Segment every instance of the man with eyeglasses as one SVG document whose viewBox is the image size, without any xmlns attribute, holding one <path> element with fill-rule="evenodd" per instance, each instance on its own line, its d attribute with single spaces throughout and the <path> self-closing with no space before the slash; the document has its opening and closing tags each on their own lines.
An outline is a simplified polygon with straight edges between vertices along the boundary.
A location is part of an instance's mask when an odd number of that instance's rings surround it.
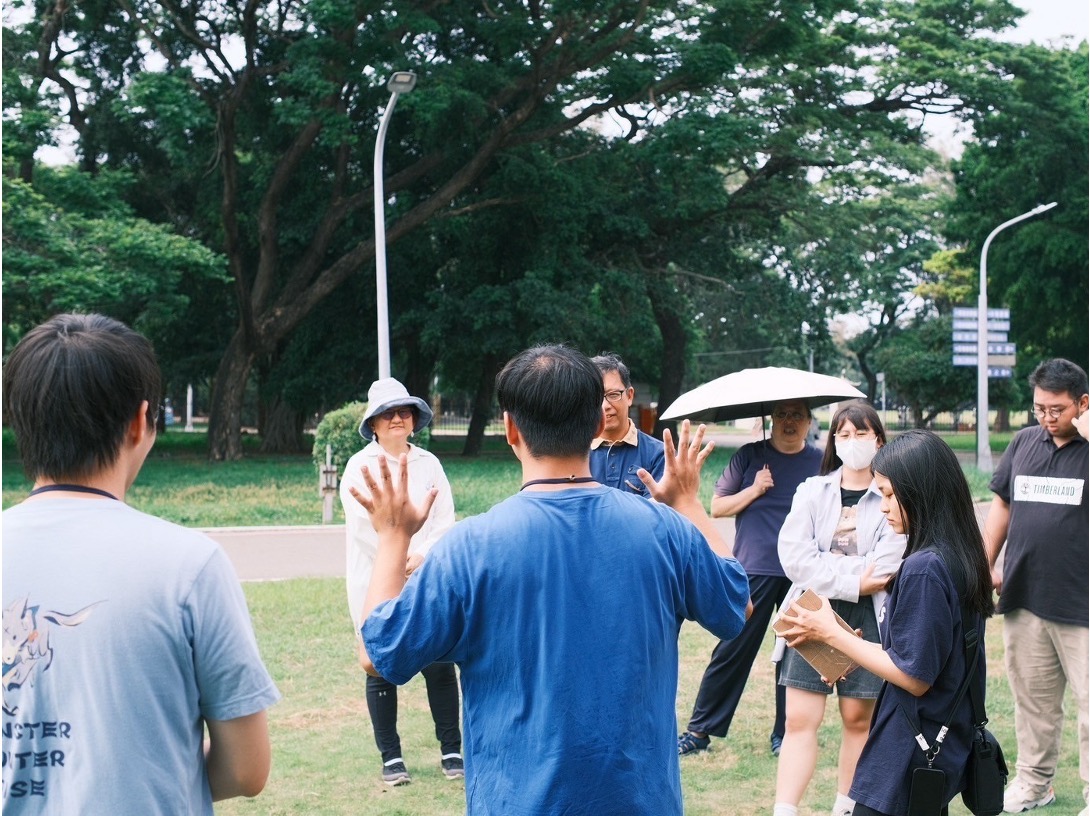
<svg viewBox="0 0 1090 816">
<path fill-rule="evenodd" d="M 712 736 L 726 737 L 773 613 L 780 605 L 791 585 L 780 564 L 777 547 L 779 532 L 789 512 L 796 489 L 804 480 L 819 473 L 822 451 L 806 442 L 812 414 L 806 401 L 792 400 L 773 405 L 771 439 L 745 444 L 734 455 L 715 486 L 711 509 L 713 517 L 736 517 L 735 554 L 749 576 L 753 613 L 737 637 L 717 643 L 704 674 L 687 730 L 678 737 L 679 756 L 709 749 Z M 778 756 L 785 729 L 785 689 L 776 682 L 776 714 L 770 741 L 773 754 Z"/>
<path fill-rule="evenodd" d="M 598 482 L 604 485 L 648 497 L 649 493 L 637 475 L 639 469 L 644 468 L 657 480 L 662 478 L 664 467 L 664 447 L 662 442 L 639 430 L 629 415 L 635 392 L 628 368 L 618 355 L 604 352 L 591 360 L 602 374 L 604 390 L 603 408 L 604 424 L 601 432 L 591 443 L 590 461 L 591 473 Z"/>
<path fill-rule="evenodd" d="M 1006 670 L 1015 702 L 1015 726 L 1017 746 L 1016 776 L 1005 792 L 1004 810 L 1012 814 L 1051 804 L 1056 799 L 1052 785 L 1060 749 L 1065 688 L 1070 683 L 1078 705 L 1080 774 L 1085 787 L 1088 780 L 1088 637 L 1090 633 L 1088 521 L 1088 443 L 1076 430 L 1075 420 L 1088 411 L 1087 373 L 1064 358 L 1042 362 L 1028 379 L 1033 391 L 1033 412 L 1040 424 L 1015 433 L 990 483 L 994 495 L 985 526 L 985 545 L 999 599 L 997 610 L 1003 614 Z M 1002 572 L 994 565 L 1006 545 Z"/>
</svg>

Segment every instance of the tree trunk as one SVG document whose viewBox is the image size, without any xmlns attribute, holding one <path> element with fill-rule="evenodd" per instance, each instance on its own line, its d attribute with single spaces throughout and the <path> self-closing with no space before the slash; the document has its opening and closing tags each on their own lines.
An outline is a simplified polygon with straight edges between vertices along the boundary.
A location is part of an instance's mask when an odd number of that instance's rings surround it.
<svg viewBox="0 0 1090 816">
<path fill-rule="evenodd" d="M 482 357 L 481 372 L 476 388 L 470 422 L 462 454 L 473 457 L 480 455 L 483 445 L 483 436 L 492 417 L 492 403 L 495 385 L 495 379 L 500 367 L 495 354 L 487 354 Z"/>
<path fill-rule="evenodd" d="M 405 352 L 406 369 L 403 381 L 409 393 L 431 403 L 431 384 L 434 365 L 434 358 L 423 353 L 417 340 L 418 334 L 402 344 Z"/>
<path fill-rule="evenodd" d="M 663 353 L 659 384 L 658 409 L 660 413 L 668 407 L 680 396 L 684 379 L 687 344 L 688 337 L 683 323 L 677 311 L 668 304 L 663 304 L 661 296 L 652 296 L 650 299 L 655 319 L 659 329 L 663 344 Z M 676 421 L 663 422 L 660 418 L 656 418 L 653 435 L 661 440 L 664 428 L 670 428 L 672 434 L 676 434 Z"/>
<path fill-rule="evenodd" d="M 916 429 L 921 429 L 924 427 L 923 414 L 919 403 L 910 401 L 909 405 L 912 419 L 912 427 Z"/>
<path fill-rule="evenodd" d="M 872 405 L 876 404 L 877 386 L 877 378 L 876 374 L 869 365 L 868 357 L 870 349 L 855 352 L 860 371 L 867 383 L 867 399 Z"/>
<path fill-rule="evenodd" d="M 294 408 L 277 395 L 267 407 L 262 436 L 261 452 L 272 454 L 293 454 L 305 452 L 309 449 L 305 443 L 303 433 L 305 421 L 305 413 Z"/>
<path fill-rule="evenodd" d="M 997 407 L 997 416 L 994 430 L 997 432 L 1008 432 L 1011 430 L 1010 417 L 1010 407 L 1004 404 Z"/>
<path fill-rule="evenodd" d="M 248 346 L 242 329 L 238 329 L 229 344 L 222 358 L 213 382 L 209 414 L 209 460 L 214 461 L 238 460 L 242 457 L 241 434 L 241 414 L 247 382 L 255 355 Z"/>
</svg>

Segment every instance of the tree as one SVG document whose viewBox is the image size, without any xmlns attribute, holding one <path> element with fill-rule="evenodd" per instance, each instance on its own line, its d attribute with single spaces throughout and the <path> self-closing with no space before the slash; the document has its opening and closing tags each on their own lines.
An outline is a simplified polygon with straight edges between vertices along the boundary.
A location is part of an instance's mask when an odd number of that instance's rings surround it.
<svg viewBox="0 0 1090 816">
<path fill-rule="evenodd" d="M 61 311 L 105 312 L 146 334 L 155 343 L 168 383 L 192 370 L 194 359 L 216 350 L 215 328 L 202 313 L 218 292 L 222 309 L 229 284 L 223 259 L 193 239 L 174 234 L 169 228 L 135 217 L 125 202 L 125 189 L 134 182 L 126 173 L 104 172 L 94 178 L 70 168 L 58 170 L 43 169 L 34 175 L 34 185 L 7 175 L 3 176 L 4 326 L 5 354 L 27 330 Z"/>
<path fill-rule="evenodd" d="M 638 274 L 663 336 L 662 397 L 681 387 L 692 303 L 680 282 L 705 274 L 713 259 L 695 250 L 715 230 L 741 236 L 735 250 L 741 261 L 763 256 L 784 214 L 815 206 L 806 193 L 812 170 L 850 168 L 862 180 L 872 160 L 894 145 L 920 143 L 919 114 L 962 110 L 965 97 L 992 79 L 982 57 L 991 46 L 977 34 L 1004 25 L 1018 13 L 1006 0 L 905 2 L 695 3 L 679 0 L 609 0 L 599 3 L 344 2 L 220 4 L 202 0 L 183 5 L 123 0 L 96 5 L 41 2 L 18 34 L 36 45 L 37 58 L 21 64 L 30 98 L 14 106 L 11 121 L 24 122 L 47 89 L 59 90 L 65 120 L 75 128 L 83 170 L 132 166 L 142 182 L 132 193 L 136 214 L 167 223 L 223 251 L 234 284 L 236 326 L 217 367 L 211 407 L 210 454 L 214 459 L 238 457 L 242 401 L 253 370 L 273 379 L 295 333 L 329 295 L 363 272 L 372 258 L 369 162 L 378 113 L 388 97 L 380 83 L 395 69 L 414 68 L 421 76 L 420 89 L 401 101 L 387 153 L 391 245 L 438 219 L 504 205 L 485 197 L 504 160 L 524 161 L 527 147 L 549 144 L 554 159 L 582 165 L 565 142 L 598 152 L 626 142 L 644 157 L 667 158 L 670 145 L 687 150 L 691 163 L 683 177 L 671 175 L 687 158 L 677 153 L 667 167 L 643 160 L 641 179 L 656 179 L 650 190 L 670 193 L 630 223 L 637 244 L 603 242 L 589 235 L 578 245 L 589 253 L 580 269 L 616 269 Z M 484 385 L 513 335 L 471 349 Z M 558 270 L 537 265 L 519 289 L 543 306 L 540 293 L 558 280 Z M 589 141 L 575 130 L 598 123 L 606 113 L 625 124 L 624 134 Z M 476 299 L 453 306 L 462 313 L 498 302 L 502 289 L 464 286 Z M 698 206 L 688 206 L 679 178 L 715 177 Z M 418 292 L 448 291 L 433 268 L 420 271 Z M 409 341 L 417 374 L 427 368 L 428 350 Z M 677 125 L 660 140 L 648 138 L 665 122 Z"/>
<path fill-rule="evenodd" d="M 65 62 L 91 81 L 71 102 L 69 120 L 78 113 L 86 123 L 79 142 L 84 167 L 136 158 L 144 169 L 172 164 L 179 149 L 190 167 L 196 152 L 221 181 L 218 213 L 203 209 L 205 236 L 219 235 L 235 285 L 239 322 L 215 377 L 210 434 L 213 458 L 238 457 L 241 402 L 252 366 L 259 357 L 272 355 L 312 310 L 374 255 L 366 224 L 371 195 L 365 163 L 383 93 L 379 82 L 395 67 L 415 67 L 425 74 L 431 92 L 407 98 L 399 117 L 415 142 L 391 144 L 388 192 L 404 202 L 387 236 L 392 243 L 424 224 L 479 178 L 503 150 L 554 137 L 611 108 L 651 98 L 664 100 L 696 84 L 700 64 L 725 60 L 726 48 L 656 35 L 676 19 L 674 3 L 621 2 L 590 6 L 490 6 L 422 3 L 195 4 L 183 6 L 128 2 L 97 7 L 50 8 L 57 36 L 45 44 L 51 77 L 65 77 L 58 54 L 64 37 Z M 143 70 L 142 46 L 152 47 L 171 73 L 154 75 Z M 169 190 L 158 206 L 169 208 L 185 190 Z"/>
<path fill-rule="evenodd" d="M 1088 47 L 1085 41 L 1076 48 L 1053 50 L 1034 45 L 1010 47 L 1000 64 L 1007 77 L 1003 96 L 988 110 L 981 110 L 973 120 L 976 137 L 953 168 L 958 193 L 950 208 L 949 237 L 964 244 L 975 265 L 985 238 L 999 224 L 1048 201 L 1059 202 L 1055 210 L 1000 233 L 990 248 L 987 265 L 989 303 L 1011 307 L 1011 340 L 1018 344 L 1019 374 L 1025 374 L 1043 359 L 1060 355 L 1085 366 L 1088 354 L 1088 254 L 1087 235 L 1090 212 L 1088 208 Z"/>
<path fill-rule="evenodd" d="M 887 386 L 898 400 L 910 408 L 916 428 L 925 427 L 939 412 L 955 410 L 972 403 L 975 392 L 975 371 L 968 368 L 956 368 L 951 365 L 950 352 L 951 322 L 949 318 L 929 316 L 921 313 L 906 327 L 896 331 L 875 355 L 876 362 L 886 374 Z"/>
</svg>

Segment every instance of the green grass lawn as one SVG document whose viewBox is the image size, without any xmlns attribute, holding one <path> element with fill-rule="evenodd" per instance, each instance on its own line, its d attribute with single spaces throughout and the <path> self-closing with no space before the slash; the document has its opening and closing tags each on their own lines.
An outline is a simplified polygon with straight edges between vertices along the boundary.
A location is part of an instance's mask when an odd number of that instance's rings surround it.
<svg viewBox="0 0 1090 816">
<path fill-rule="evenodd" d="M 273 771 L 265 792 L 253 801 L 239 800 L 218 804 L 216 813 L 242 815 L 440 816 L 464 813 L 464 783 L 445 780 L 439 769 L 439 752 L 420 676 L 400 690 L 400 729 L 405 758 L 414 780 L 410 786 L 388 790 L 379 779 L 379 761 L 366 711 L 363 674 L 356 664 L 354 643 L 344 606 L 342 579 L 300 579 L 291 581 L 247 584 L 245 588 L 263 656 L 285 698 L 270 711 L 274 758 Z M 768 738 L 772 720 L 772 668 L 768 658 L 770 639 L 754 668 L 728 740 L 714 740 L 712 751 L 682 759 L 682 783 L 688 816 L 754 816 L 771 812 L 777 762 L 770 754 Z M 1014 764 L 1013 713 L 1002 660 L 1001 617 L 988 622 L 988 710 L 993 728 Z M 679 729 L 687 722 L 699 682 L 715 640 L 698 625 L 684 624 L 680 640 L 680 670 L 677 710 Z M 826 816 L 835 794 L 835 766 L 839 735 L 833 701 L 819 735 L 821 749 L 818 769 L 800 808 L 800 816 Z M 1044 811 L 1051 816 L 1076 816 L 1082 806 L 1076 742 L 1075 703 L 1069 695 L 1060 770 L 1056 782 L 1057 804 Z M 967 815 L 958 798 L 950 812 L 955 816 Z"/>
<path fill-rule="evenodd" d="M 321 524 L 322 511 L 317 471 L 309 456 L 269 456 L 258 453 L 259 440 L 251 436 L 243 437 L 247 455 L 242 461 L 213 463 L 207 461 L 205 434 L 173 431 L 160 435 L 126 500 L 141 510 L 190 527 L 217 527 Z M 430 448 L 440 458 L 452 486 L 458 518 L 478 514 L 517 491 L 520 479 L 519 464 L 500 436 L 486 436 L 483 455 L 473 458 L 461 456 L 462 437 L 434 436 Z M 23 500 L 32 486 L 25 480 L 11 430 L 3 429 L 2 505 L 4 509 Z M 700 497 L 709 506 L 715 480 L 727 464 L 735 448 L 716 448 L 706 464 Z M 962 465 L 975 500 L 989 502 L 988 477 L 969 465 Z M 956 450 L 976 450 L 966 446 L 967 435 L 945 437 Z M 334 523 L 344 523 L 339 501 L 334 502 Z"/>
<path fill-rule="evenodd" d="M 411 786 L 389 790 L 379 780 L 379 762 L 366 712 L 363 676 L 355 661 L 355 646 L 345 608 L 343 579 L 303 579 L 245 585 L 262 653 L 285 697 L 270 713 L 274 747 L 274 769 L 266 792 L 255 800 L 221 803 L 216 812 L 228 814 L 350 814 L 384 816 L 464 813 L 464 785 L 442 777 L 422 679 L 416 678 L 402 690 L 401 729 L 406 760 L 415 778 Z M 170 432 L 159 440 L 129 497 L 140 509 L 195 527 L 319 523 L 321 510 L 315 467 L 308 457 L 263 457 L 256 454 L 256 440 L 247 439 L 248 458 L 240 462 L 209 464 L 204 457 L 204 438 L 198 434 Z M 715 740 L 712 752 L 683 759 L 682 768 L 684 795 L 689 816 L 769 813 L 777 766 L 767 747 L 772 715 L 772 669 L 765 653 L 756 662 L 729 740 Z M 439 438 L 433 448 L 442 460 L 453 489 L 459 517 L 479 513 L 519 489 L 519 465 L 501 440 L 489 439 L 485 455 L 473 460 L 460 456 L 460 440 Z M 1002 663 L 1001 618 L 989 624 L 989 715 L 1013 765 L 1013 712 Z M 686 624 L 680 638 L 681 661 L 677 710 L 679 729 L 686 721 L 715 639 L 696 625 Z M 821 760 L 800 812 L 804 816 L 828 813 L 834 794 L 836 753 L 839 737 L 832 705 L 820 734 Z M 1074 702 L 1069 700 L 1056 803 L 1047 809 L 1048 816 L 1075 816 L 1082 807 L 1076 744 Z M 3 431 L 3 507 L 22 501 L 28 490 L 9 431 Z M 701 494 L 707 507 L 716 475 L 725 467 L 733 450 L 715 450 L 706 465 Z M 980 476 L 973 494 L 987 497 L 986 481 Z M 950 813 L 966 815 L 958 800 Z"/>
<path fill-rule="evenodd" d="M 205 457 L 204 435 L 173 432 L 162 434 L 129 493 L 127 502 L 141 510 L 190 527 L 216 527 L 321 524 L 322 510 L 316 467 L 308 456 L 264 456 L 256 453 L 256 441 L 245 459 L 235 462 L 210 463 Z M 483 455 L 473 458 L 461 456 L 461 438 L 436 436 L 430 449 L 440 458 L 452 488 L 458 518 L 479 514 L 518 490 L 521 476 L 519 463 L 500 437 L 487 437 Z M 24 500 L 31 486 L 24 477 L 10 430 L 3 430 L 3 508 Z M 715 478 L 729 460 L 731 449 L 715 450 L 706 465 L 701 497 L 709 506 Z M 343 523 L 343 513 L 338 499 L 334 503 L 334 523 Z"/>
</svg>

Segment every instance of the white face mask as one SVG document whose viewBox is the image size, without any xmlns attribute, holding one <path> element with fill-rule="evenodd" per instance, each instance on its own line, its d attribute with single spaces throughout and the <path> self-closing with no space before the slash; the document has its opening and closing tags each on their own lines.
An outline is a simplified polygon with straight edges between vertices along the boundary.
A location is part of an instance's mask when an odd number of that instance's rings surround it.
<svg viewBox="0 0 1090 816">
<path fill-rule="evenodd" d="M 856 439 L 844 441 L 836 440 L 835 445 L 836 453 L 846 468 L 857 470 L 863 470 L 869 467 L 877 452 L 877 441 L 874 437 L 869 439 Z"/>
</svg>

